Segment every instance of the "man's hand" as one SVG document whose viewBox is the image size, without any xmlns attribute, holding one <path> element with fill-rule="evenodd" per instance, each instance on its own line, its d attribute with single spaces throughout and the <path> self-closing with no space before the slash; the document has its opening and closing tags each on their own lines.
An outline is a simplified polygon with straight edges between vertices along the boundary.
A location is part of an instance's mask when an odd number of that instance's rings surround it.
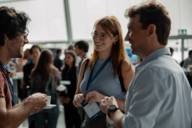
<svg viewBox="0 0 192 128">
<path fill-rule="evenodd" d="M 85 98 L 86 102 L 100 102 L 105 96 L 100 93 L 96 91 L 92 91 L 87 93 Z"/>
<path fill-rule="evenodd" d="M 29 105 L 31 109 L 31 113 L 35 113 L 41 111 L 47 104 L 47 102 L 48 98 L 46 94 L 39 93 L 35 93 L 31 95 L 32 96 L 27 97 L 25 101 L 24 100 L 24 104 L 28 105 L 28 107 Z"/>
<path fill-rule="evenodd" d="M 106 97 L 108 96 L 105 97 L 101 100 L 100 105 L 101 111 L 107 114 L 109 106 L 112 105 L 114 105 L 118 108 L 117 102 L 115 98 L 116 97 L 111 96 L 113 97 Z"/>
</svg>

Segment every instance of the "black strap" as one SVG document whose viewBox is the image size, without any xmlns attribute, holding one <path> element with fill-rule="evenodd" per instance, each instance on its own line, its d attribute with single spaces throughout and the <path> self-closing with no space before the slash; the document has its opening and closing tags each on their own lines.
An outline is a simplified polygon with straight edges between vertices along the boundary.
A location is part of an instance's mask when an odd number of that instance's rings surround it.
<svg viewBox="0 0 192 128">
<path fill-rule="evenodd" d="M 126 92 L 126 90 L 124 84 L 122 75 L 121 71 L 122 63 L 124 61 L 121 61 L 119 66 L 118 67 L 118 73 L 117 71 L 120 82 L 122 92 Z"/>
<path fill-rule="evenodd" d="M 124 61 L 121 61 L 119 66 L 118 67 L 118 72 L 117 72 L 120 82 L 120 84 L 122 92 L 126 92 L 126 90 L 124 84 L 122 75 L 121 71 L 122 63 Z M 84 68 L 83 73 L 82 76 L 83 74 L 82 78 L 84 78 L 84 75 L 89 62 L 89 60 L 87 57 L 84 61 L 85 65 Z"/>
<path fill-rule="evenodd" d="M 85 65 L 84 68 L 83 73 L 82 76 L 83 74 L 82 78 L 84 78 L 84 75 L 89 62 L 89 58 L 87 58 L 84 60 Z"/>
</svg>

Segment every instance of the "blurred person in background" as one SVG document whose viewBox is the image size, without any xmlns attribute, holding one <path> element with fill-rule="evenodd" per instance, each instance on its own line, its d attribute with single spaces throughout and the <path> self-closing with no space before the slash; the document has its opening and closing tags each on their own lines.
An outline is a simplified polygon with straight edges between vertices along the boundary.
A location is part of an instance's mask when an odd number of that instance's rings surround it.
<svg viewBox="0 0 192 128">
<path fill-rule="evenodd" d="M 66 90 L 66 92 L 60 93 L 60 97 L 62 104 L 63 102 L 64 108 L 65 120 L 66 124 L 66 128 L 80 128 L 81 124 L 81 119 L 77 109 L 73 104 L 73 100 L 75 93 L 77 81 L 77 77 L 76 70 L 77 70 L 76 63 L 76 55 L 74 51 L 69 50 L 65 51 L 64 66 L 64 68 L 62 70 L 62 80 L 69 83 L 66 86 L 65 84 Z"/>
<path fill-rule="evenodd" d="M 32 70 L 38 62 L 40 54 L 41 54 L 41 48 L 37 45 L 33 45 L 30 50 L 31 57 L 31 61 L 29 60 L 26 64 L 25 66 L 24 64 L 23 71 L 23 88 L 21 89 L 24 89 L 20 92 L 22 92 L 21 97 L 21 99 L 23 99 L 29 95 L 31 86 L 30 83 L 30 75 Z"/>
<path fill-rule="evenodd" d="M 17 12 L 14 8 L 10 8 L 5 6 L 1 6 L 0 9 L 0 127 L 3 128 L 15 128 L 19 126 L 29 115 L 42 110 L 45 106 L 47 101 L 47 97 L 45 94 L 37 93 L 34 94 L 28 97 L 22 102 L 18 104 L 14 105 L 13 106 L 12 100 L 14 96 L 12 88 L 12 84 L 10 80 L 9 73 L 5 67 L 5 65 L 9 63 L 9 61 L 13 58 L 18 58 L 22 57 L 23 47 L 26 43 L 28 43 L 26 28 L 29 18 L 24 12 Z"/>
<path fill-rule="evenodd" d="M 63 67 L 63 62 L 60 57 L 61 57 L 62 50 L 60 49 L 56 49 L 56 54 L 54 60 L 54 64 L 61 72 L 62 65 Z"/>
<path fill-rule="evenodd" d="M 67 50 L 71 50 L 74 51 L 75 49 L 74 45 L 69 45 L 67 48 Z"/>
<path fill-rule="evenodd" d="M 192 68 L 192 50 L 189 50 L 188 53 L 188 57 L 187 58 L 183 60 L 183 64 L 181 65 L 185 70 L 186 71 L 191 71 L 189 69 L 191 65 Z"/>
<path fill-rule="evenodd" d="M 29 63 L 29 61 L 33 61 L 31 59 L 32 57 L 31 56 L 30 49 L 26 49 L 23 54 L 23 58 L 26 62 L 24 65 L 27 63 Z"/>
<path fill-rule="evenodd" d="M 22 58 L 17 58 L 16 71 L 20 73 L 20 76 L 18 78 L 20 79 L 17 79 L 16 84 L 17 82 L 18 90 L 18 97 L 21 99 L 23 99 L 23 92 L 24 94 L 23 90 L 24 92 L 23 87 L 24 89 L 23 82 L 23 69 L 24 65 L 26 65 L 30 60 L 31 62 L 31 58 L 30 49 L 26 49 L 23 53 L 23 54 Z"/>
<path fill-rule="evenodd" d="M 88 42 L 84 41 L 85 40 L 82 40 L 75 42 L 74 48 L 76 49 L 74 49 L 77 56 L 77 60 L 76 63 L 78 67 L 78 69 L 77 73 L 79 73 L 80 66 L 82 62 L 86 57 L 87 59 L 87 54 L 89 49 L 89 45 Z"/>
<path fill-rule="evenodd" d="M 30 91 L 32 94 L 38 92 L 44 93 L 51 97 L 51 104 L 57 105 L 55 107 L 48 109 L 46 109 L 40 112 L 29 117 L 29 128 L 56 128 L 57 124 L 57 121 L 59 113 L 59 109 L 57 99 L 58 99 L 56 91 L 56 87 L 57 87 L 60 80 L 60 75 L 61 75 L 59 71 L 53 64 L 53 55 L 51 51 L 49 50 L 43 50 L 41 54 L 38 62 L 32 71 L 30 78 L 31 78 L 31 87 Z"/>
</svg>

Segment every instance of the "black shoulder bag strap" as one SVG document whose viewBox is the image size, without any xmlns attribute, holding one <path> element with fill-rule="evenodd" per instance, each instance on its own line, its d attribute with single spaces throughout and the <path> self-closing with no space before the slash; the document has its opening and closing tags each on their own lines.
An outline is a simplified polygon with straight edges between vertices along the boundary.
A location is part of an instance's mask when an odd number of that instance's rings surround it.
<svg viewBox="0 0 192 128">
<path fill-rule="evenodd" d="M 83 74 L 82 78 L 84 78 L 84 75 L 89 62 L 89 58 L 87 58 L 84 60 L 85 65 L 84 68 L 83 73 L 82 76 Z"/>
<path fill-rule="evenodd" d="M 122 92 L 126 92 L 126 88 L 125 90 L 123 79 L 121 70 L 122 64 L 123 61 L 121 61 L 119 66 L 118 67 L 118 73 L 117 71 L 120 82 Z"/>
</svg>

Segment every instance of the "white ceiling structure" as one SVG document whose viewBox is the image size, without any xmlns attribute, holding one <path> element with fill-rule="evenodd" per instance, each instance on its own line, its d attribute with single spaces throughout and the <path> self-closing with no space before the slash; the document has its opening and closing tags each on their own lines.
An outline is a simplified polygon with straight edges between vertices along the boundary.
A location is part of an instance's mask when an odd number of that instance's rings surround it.
<svg viewBox="0 0 192 128">
<path fill-rule="evenodd" d="M 29 25 L 30 34 L 28 39 L 32 42 L 40 42 L 63 41 L 67 41 L 66 21 L 65 17 L 64 0 L 21 0 L 17 2 L 10 2 L 0 3 L 0 5 L 4 5 L 14 7 L 18 10 L 24 11 L 29 15 L 32 20 Z M 124 35 L 127 32 L 126 27 L 128 20 L 124 17 L 124 13 L 125 9 L 134 4 L 135 4 L 140 2 L 144 0 L 69 0 L 69 9 L 71 21 L 71 28 L 72 36 L 73 40 L 84 39 L 92 39 L 90 34 L 93 28 L 93 25 L 96 20 L 104 16 L 109 15 L 114 15 L 118 18 L 122 25 Z M 192 10 L 192 0 L 161 0 L 160 2 L 164 3 L 168 9 L 170 13 L 172 20 L 172 26 L 171 35 L 175 35 L 178 33 L 178 29 L 182 28 L 187 29 L 187 34 L 192 34 L 192 17 L 190 13 Z"/>
</svg>

